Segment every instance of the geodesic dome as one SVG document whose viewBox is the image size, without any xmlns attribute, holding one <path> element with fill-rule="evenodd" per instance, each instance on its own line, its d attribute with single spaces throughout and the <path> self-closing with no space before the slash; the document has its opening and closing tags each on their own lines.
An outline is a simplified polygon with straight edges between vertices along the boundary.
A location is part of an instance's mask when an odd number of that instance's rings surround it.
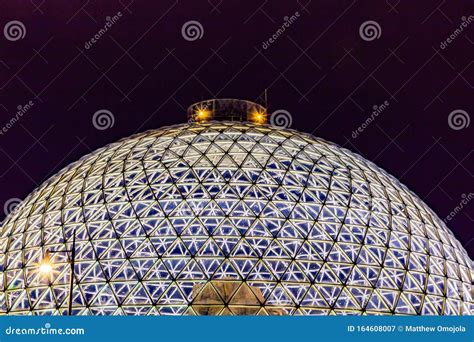
<svg viewBox="0 0 474 342">
<path fill-rule="evenodd" d="M 99 149 L 61 171 L 27 197 L 16 211 L 6 219 L 1 230 L 0 249 L 0 309 L 3 314 L 66 314 L 71 273 L 67 254 L 53 253 L 54 271 L 47 278 L 37 270 L 46 250 L 71 249 L 71 234 L 76 233 L 76 255 L 73 284 L 73 315 L 252 314 L 316 315 L 347 314 L 469 315 L 472 311 L 471 286 L 471 262 L 466 252 L 446 226 L 422 201 L 386 172 L 358 155 L 329 142 L 291 130 L 238 122 L 210 122 L 179 125 L 141 133 Z"/>
</svg>

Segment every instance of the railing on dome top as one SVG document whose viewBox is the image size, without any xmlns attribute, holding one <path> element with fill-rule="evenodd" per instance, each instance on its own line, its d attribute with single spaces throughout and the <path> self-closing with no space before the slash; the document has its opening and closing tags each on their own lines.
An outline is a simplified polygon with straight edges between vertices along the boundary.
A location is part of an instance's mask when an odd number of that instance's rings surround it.
<svg viewBox="0 0 474 342">
<path fill-rule="evenodd" d="M 245 100 L 233 99 L 210 99 L 192 104 L 187 110 L 188 119 L 198 123 L 216 120 L 219 121 L 227 121 L 252 122 L 258 124 L 263 124 L 267 123 L 267 113 L 265 107 L 257 103 Z"/>
</svg>

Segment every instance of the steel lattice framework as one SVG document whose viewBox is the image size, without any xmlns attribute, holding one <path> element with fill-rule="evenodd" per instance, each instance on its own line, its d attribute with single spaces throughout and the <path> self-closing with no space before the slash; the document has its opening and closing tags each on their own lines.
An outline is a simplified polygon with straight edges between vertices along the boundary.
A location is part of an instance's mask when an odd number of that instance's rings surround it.
<svg viewBox="0 0 474 342">
<path fill-rule="evenodd" d="M 27 197 L 16 212 L 6 219 L 1 230 L 0 251 L 0 311 L 5 314 L 66 314 L 70 273 L 67 255 L 53 254 L 54 273 L 48 280 L 38 272 L 38 265 L 46 249 L 71 249 L 71 236 L 75 230 L 77 250 L 73 296 L 73 314 L 113 315 L 201 314 L 196 301 L 226 292 L 221 301 L 203 299 L 207 311 L 216 314 L 288 314 L 303 315 L 358 314 L 457 315 L 473 313 L 471 294 L 471 262 L 465 251 L 442 221 L 416 196 L 386 172 L 360 156 L 326 141 L 294 131 L 236 122 L 211 122 L 179 125 L 142 133 L 109 145 L 90 154 L 60 172 Z"/>
</svg>

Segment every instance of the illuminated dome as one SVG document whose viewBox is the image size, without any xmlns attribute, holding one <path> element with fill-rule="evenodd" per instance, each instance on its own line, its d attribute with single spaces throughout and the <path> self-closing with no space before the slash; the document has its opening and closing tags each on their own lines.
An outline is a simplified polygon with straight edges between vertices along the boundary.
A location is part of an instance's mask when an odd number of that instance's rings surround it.
<svg viewBox="0 0 474 342">
<path fill-rule="evenodd" d="M 51 253 L 53 273 L 46 277 L 38 267 L 47 250 L 71 250 L 73 231 L 76 235 L 72 306 L 74 315 L 192 315 L 196 314 L 315 315 L 348 314 L 468 315 L 472 313 L 471 286 L 471 262 L 466 252 L 442 221 L 416 196 L 386 172 L 363 158 L 330 142 L 291 130 L 245 122 L 212 121 L 172 126 L 135 135 L 97 150 L 61 171 L 33 192 L 4 223 L 0 239 L 1 275 L 0 303 L 2 314 L 67 314 L 71 271 L 67 253 Z"/>
</svg>

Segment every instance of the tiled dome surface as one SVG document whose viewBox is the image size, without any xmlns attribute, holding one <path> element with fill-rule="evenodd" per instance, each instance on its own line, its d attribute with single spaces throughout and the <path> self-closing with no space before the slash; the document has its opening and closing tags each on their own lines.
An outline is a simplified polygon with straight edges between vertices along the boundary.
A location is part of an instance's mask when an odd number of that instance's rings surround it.
<svg viewBox="0 0 474 342">
<path fill-rule="evenodd" d="M 213 314 L 293 314 L 298 315 L 365 314 L 454 315 L 471 313 L 471 265 L 466 252 L 442 221 L 417 197 L 386 172 L 358 155 L 331 143 L 298 132 L 244 123 L 213 122 L 168 127 L 139 134 L 97 150 L 61 171 L 32 193 L 15 212 L 4 221 L 0 238 L 0 312 L 5 314 L 67 314 L 70 272 L 67 254 L 53 254 L 54 273 L 49 280 L 37 271 L 45 249 L 57 250 L 71 248 L 71 235 L 76 232 L 76 259 L 73 304 L 73 314 L 113 315 L 202 314 L 199 301 L 205 296 Z M 209 301 L 210 296 L 221 296 L 223 289 L 233 289 L 219 300 Z"/>
</svg>

